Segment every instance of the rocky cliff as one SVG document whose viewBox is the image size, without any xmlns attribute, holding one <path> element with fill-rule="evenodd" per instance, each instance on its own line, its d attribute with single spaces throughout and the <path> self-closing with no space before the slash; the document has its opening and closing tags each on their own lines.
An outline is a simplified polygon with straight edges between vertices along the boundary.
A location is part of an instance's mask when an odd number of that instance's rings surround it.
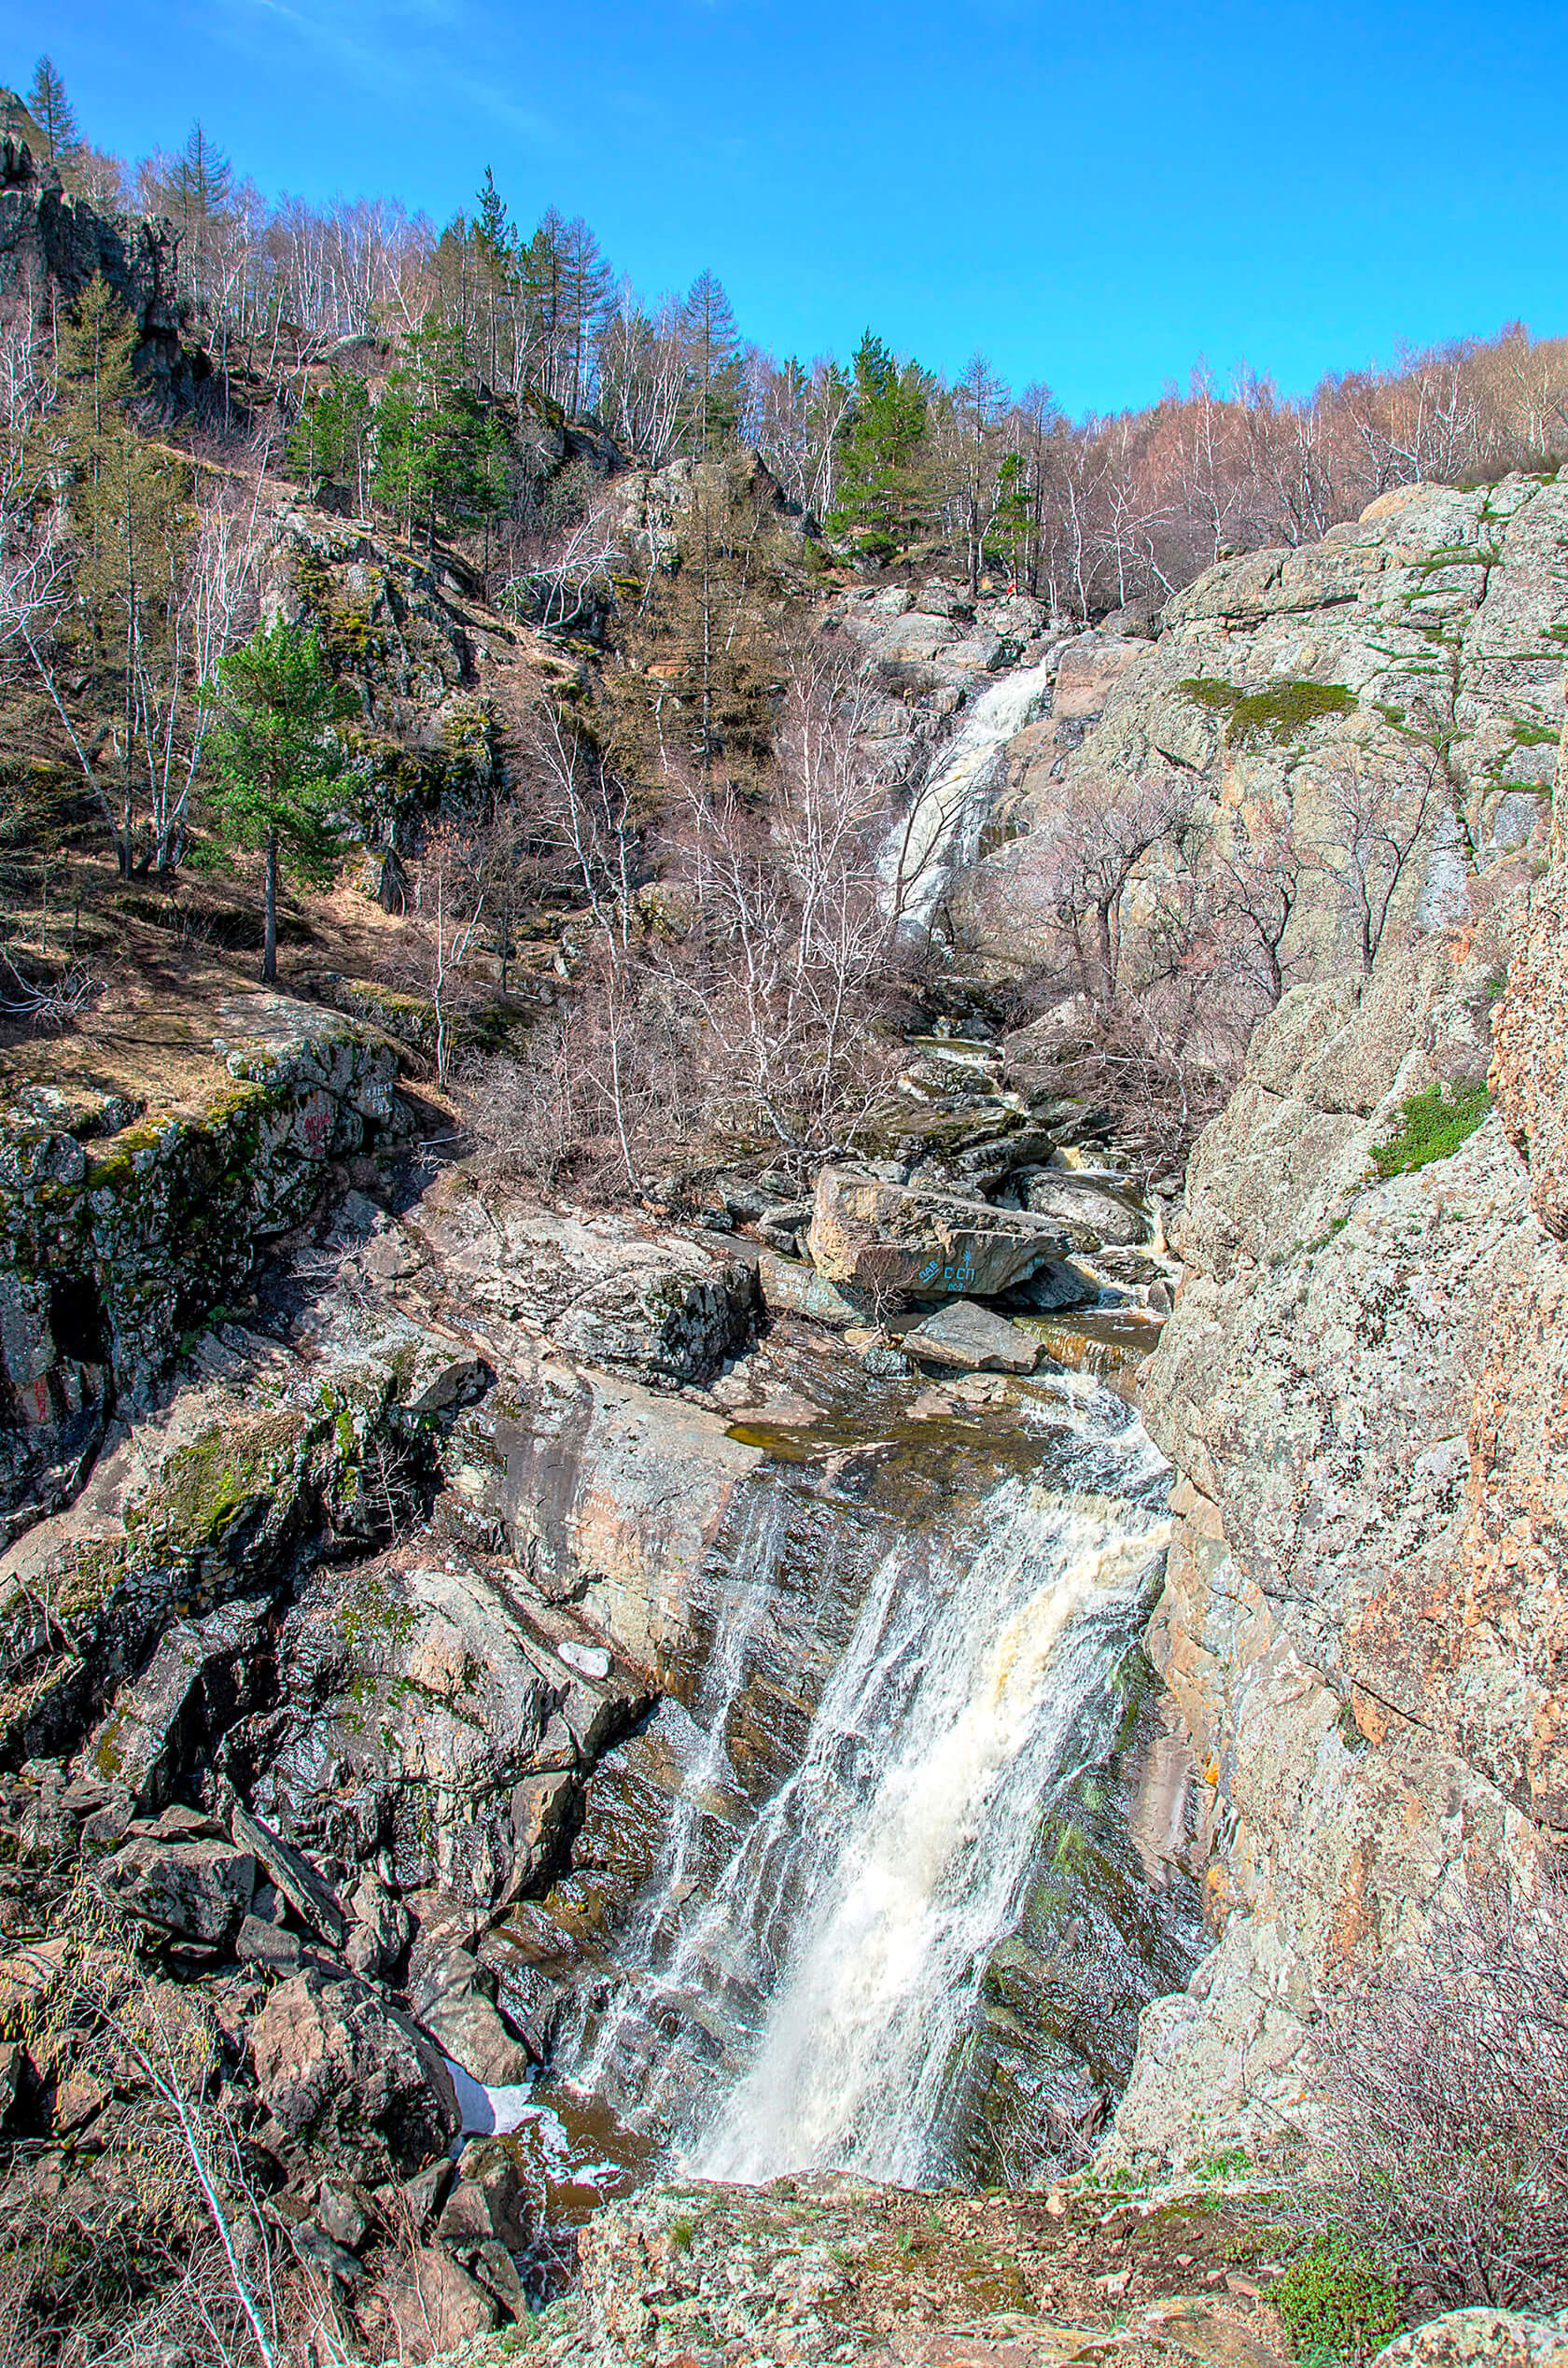
<svg viewBox="0 0 1568 2368">
<path fill-rule="evenodd" d="M 170 403 L 189 398 L 206 362 L 182 346 L 184 310 L 176 289 L 176 233 L 169 221 L 106 214 L 63 188 L 58 173 L 35 156 L 25 133 L 26 118 L 10 92 L 0 93 L 7 126 L 0 137 L 0 301 L 30 301 L 47 316 L 52 303 L 73 304 L 94 276 L 101 276 L 137 327 L 136 372 L 162 401 Z"/>
<path fill-rule="evenodd" d="M 1173 635 L 1221 634 L 1232 678 L 1278 662 L 1280 636 L 1306 637 L 1364 696 L 1369 582 L 1379 612 L 1442 583 L 1446 621 L 1429 636 L 1444 694 L 1461 863 L 1384 946 L 1372 972 L 1295 988 L 1255 1036 L 1239 1091 L 1197 1144 L 1173 1239 L 1188 1272 L 1148 1379 L 1148 1427 L 1176 1466 L 1179 1527 L 1150 1647 L 1189 1731 L 1211 1842 L 1208 1913 L 1218 1941 L 1185 1994 L 1151 2010 L 1118 2126 L 1126 2144 L 1191 2151 L 1208 2130 L 1262 2136 L 1299 2104 L 1302 2031 L 1325 1983 L 1356 1956 L 1407 1936 L 1469 1875 L 1501 1866 L 1520 1882 L 1568 1824 L 1561 1573 L 1563 1484 L 1562 860 L 1510 861 L 1508 843 L 1545 839 L 1535 818 L 1561 724 L 1560 488 L 1520 482 L 1487 495 L 1411 494 L 1314 553 L 1236 563 L 1172 603 Z M 1123 680 L 1122 713 L 1159 714 L 1161 657 Z M 1496 948 L 1515 946 L 1505 988 Z M 1490 1067 L 1493 1111 L 1475 1088 Z"/>
<path fill-rule="evenodd" d="M 993 964 L 1013 971 L 1039 956 L 1049 914 L 1037 887 L 1065 801 L 1076 792 L 1105 794 L 1156 775 L 1185 787 L 1195 818 L 1223 853 L 1267 817 L 1290 833 L 1302 865 L 1284 962 L 1357 959 L 1349 875 L 1387 870 L 1371 843 L 1423 816 L 1419 860 L 1404 867 L 1390 905 L 1390 931 L 1463 920 L 1467 879 L 1517 849 L 1543 848 L 1561 706 L 1563 553 L 1568 549 L 1568 484 L 1518 474 L 1476 490 L 1401 486 L 1316 544 L 1225 561 L 1169 600 L 1152 645 L 1103 631 L 1075 645 L 1049 715 L 1018 739 L 989 824 L 994 849 L 966 883 L 961 923 Z M 1136 890 L 1124 918 L 1138 919 Z"/>
</svg>

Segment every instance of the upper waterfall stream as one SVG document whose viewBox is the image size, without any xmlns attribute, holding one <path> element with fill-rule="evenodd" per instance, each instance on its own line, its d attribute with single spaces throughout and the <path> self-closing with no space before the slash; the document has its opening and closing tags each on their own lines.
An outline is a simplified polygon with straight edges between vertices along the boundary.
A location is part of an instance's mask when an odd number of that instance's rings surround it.
<svg viewBox="0 0 1568 2368">
<path fill-rule="evenodd" d="M 551 2094 L 613 2116 L 691 2171 L 742 2181 L 830 2165 L 910 2184 L 972 2172 L 1009 2017 L 998 1989 L 1000 1959 L 1027 1923 L 1047 1984 L 1056 1951 L 1114 1959 L 1118 1939 L 1089 1932 L 1070 1871 L 1068 1799 L 1113 1753 L 1128 1714 L 1127 1674 L 1165 1546 L 1164 1466 L 1127 1408 L 1092 1386 L 1064 1379 L 1055 1404 L 1043 1399 L 1025 1457 L 1015 1437 L 989 1487 L 937 1521 L 840 1521 L 801 1553 L 796 1516 L 812 1492 L 788 1473 L 755 1503 L 730 1552 L 706 1667 L 689 1714 L 666 1702 L 645 1746 L 679 1763 L 645 1874 L 598 1985 L 588 1989 L 558 2044 Z"/>
<path fill-rule="evenodd" d="M 989 814 L 996 774 L 1005 745 L 1046 709 L 1055 671 L 1051 663 L 1006 672 L 979 695 L 905 814 L 892 826 L 878 867 L 887 893 L 900 898 L 902 927 L 917 934 L 928 930 L 952 874 L 978 856 L 984 826 Z"/>
</svg>

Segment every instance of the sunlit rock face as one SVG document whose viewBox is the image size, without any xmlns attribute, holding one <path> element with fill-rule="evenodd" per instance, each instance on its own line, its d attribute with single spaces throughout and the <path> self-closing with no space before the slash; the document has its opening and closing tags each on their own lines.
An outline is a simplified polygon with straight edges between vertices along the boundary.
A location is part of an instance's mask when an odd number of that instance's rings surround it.
<svg viewBox="0 0 1568 2368">
<path fill-rule="evenodd" d="M 1196 1148 L 1175 1240 L 1190 1268 L 1148 1377 L 1147 1422 L 1182 1474 L 1172 1503 L 1180 1522 L 1150 1647 L 1191 1736 L 1216 1842 L 1208 1905 L 1219 1943 L 1186 1996 L 1152 2010 L 1118 2127 L 1129 2144 L 1177 2144 L 1200 2111 L 1210 2125 L 1253 2133 L 1300 2101 L 1302 2018 L 1336 1970 L 1408 1933 L 1469 1879 L 1499 1865 L 1528 1884 L 1534 1856 L 1568 1825 L 1560 1551 L 1567 1474 L 1559 1176 L 1563 1121 L 1559 863 L 1535 884 L 1502 857 L 1471 876 L 1474 924 L 1391 946 L 1369 977 L 1294 990 L 1255 1037 L 1241 1087 Z M 1495 1110 L 1417 1165 L 1422 1095 L 1473 1086 L 1490 1065 Z"/>
</svg>

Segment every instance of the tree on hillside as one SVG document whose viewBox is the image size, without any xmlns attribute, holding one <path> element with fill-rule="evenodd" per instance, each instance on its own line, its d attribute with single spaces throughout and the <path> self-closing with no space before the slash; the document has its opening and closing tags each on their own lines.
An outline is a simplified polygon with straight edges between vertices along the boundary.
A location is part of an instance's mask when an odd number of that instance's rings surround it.
<svg viewBox="0 0 1568 2368">
<path fill-rule="evenodd" d="M 497 413 L 463 382 L 460 332 L 443 327 L 432 313 L 404 343 L 403 358 L 391 372 L 373 415 L 374 461 L 371 483 L 374 497 L 385 509 L 402 516 L 411 541 L 417 525 L 424 528 L 427 549 L 432 551 L 439 525 L 457 533 L 490 522 L 506 504 L 509 467 L 508 439 Z"/>
<path fill-rule="evenodd" d="M 123 875 L 133 869 L 143 796 L 150 788 L 149 715 L 164 705 L 168 673 L 181 662 L 172 627 L 185 553 L 194 526 L 189 469 L 138 434 L 131 413 L 135 392 L 132 365 L 138 332 L 101 277 L 94 277 L 78 301 L 74 316 L 62 324 L 58 402 L 46 426 L 51 467 L 63 483 L 75 548 L 70 603 L 61 629 L 86 678 L 87 695 L 104 722 L 119 772 L 118 857 Z"/>
<path fill-rule="evenodd" d="M 265 919 L 261 980 L 271 985 L 276 978 L 277 895 L 282 871 L 307 886 L 329 884 L 343 848 L 333 807 L 349 756 L 335 729 L 352 710 L 352 700 L 329 673 L 315 633 L 282 623 L 259 632 L 220 662 L 213 698 L 215 717 L 207 740 L 212 802 L 222 836 L 231 844 L 265 856 Z"/>
<path fill-rule="evenodd" d="M 964 548 L 967 581 L 972 595 L 978 593 L 986 540 L 997 511 L 999 451 L 998 431 L 1010 405 L 1009 391 L 978 352 L 972 357 L 960 380 L 951 388 L 942 459 L 949 506 L 956 508 Z"/>
<path fill-rule="evenodd" d="M 553 206 L 545 214 L 532 238 L 518 249 L 527 304 L 527 378 L 539 393 L 569 413 L 580 410 L 586 399 L 595 335 L 605 317 L 611 289 L 611 275 L 592 231 L 580 217 L 567 222 Z"/>
<path fill-rule="evenodd" d="M 733 310 L 722 286 L 711 272 L 705 269 L 693 281 L 681 307 L 680 330 L 686 353 L 691 416 L 688 437 L 694 450 L 705 457 L 712 448 L 727 443 L 735 434 L 739 420 L 743 383 L 741 343 Z"/>
<path fill-rule="evenodd" d="M 287 447 L 290 466 L 305 477 L 344 486 L 352 493 L 357 515 L 365 513 L 371 417 L 369 387 L 364 378 L 334 369 L 327 384 L 307 401 L 290 435 Z"/>
<path fill-rule="evenodd" d="M 840 446 L 836 503 L 828 522 L 831 532 L 848 540 L 861 554 L 883 560 L 891 558 L 912 539 L 921 509 L 915 467 L 927 435 L 931 380 L 914 361 L 901 366 L 884 342 L 867 329 L 855 356 L 851 400 Z"/>
<path fill-rule="evenodd" d="M 623 451 L 656 468 L 670 456 L 678 441 L 685 400 L 685 362 L 678 308 L 668 299 L 655 315 L 645 313 L 627 282 L 600 326 L 596 340 L 597 407 L 600 420 Z"/>
<path fill-rule="evenodd" d="M 61 168 L 72 162 L 81 146 L 77 122 L 66 94 L 63 78 L 48 54 L 38 59 L 25 102 L 46 142 L 46 161 Z"/>
<path fill-rule="evenodd" d="M 224 151 L 214 142 L 198 119 L 192 126 L 183 149 L 175 161 L 165 186 L 165 199 L 181 231 L 183 276 L 199 300 L 208 294 L 208 271 L 219 220 L 229 203 L 233 189 L 232 166 Z"/>
</svg>

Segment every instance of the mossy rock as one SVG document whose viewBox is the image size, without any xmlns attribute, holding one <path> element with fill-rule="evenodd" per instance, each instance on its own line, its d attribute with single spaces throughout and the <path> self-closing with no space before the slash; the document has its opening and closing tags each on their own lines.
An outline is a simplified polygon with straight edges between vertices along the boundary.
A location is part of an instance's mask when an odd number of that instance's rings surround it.
<svg viewBox="0 0 1568 2368">
<path fill-rule="evenodd" d="M 137 1544 L 158 1542 L 194 1555 L 219 1543 L 237 1519 L 259 1499 L 275 1497 L 287 1475 L 298 1467 L 310 1428 L 304 1417 L 292 1410 L 278 1410 L 239 1426 L 215 1424 L 169 1458 L 152 1492 L 127 1515 L 127 1532 Z"/>
<path fill-rule="evenodd" d="M 1356 695 L 1347 686 L 1299 679 L 1286 679 L 1253 694 L 1218 678 L 1199 677 L 1183 680 L 1178 687 L 1194 703 L 1225 718 L 1223 736 L 1226 745 L 1239 749 L 1266 745 L 1285 746 L 1297 738 L 1316 722 L 1351 713 L 1357 705 Z"/>
<path fill-rule="evenodd" d="M 1453 1156 L 1483 1122 L 1492 1107 L 1488 1084 L 1481 1082 L 1434 1086 L 1403 1102 L 1399 1131 L 1373 1150 L 1372 1157 L 1378 1175 L 1385 1181 Z"/>
</svg>

